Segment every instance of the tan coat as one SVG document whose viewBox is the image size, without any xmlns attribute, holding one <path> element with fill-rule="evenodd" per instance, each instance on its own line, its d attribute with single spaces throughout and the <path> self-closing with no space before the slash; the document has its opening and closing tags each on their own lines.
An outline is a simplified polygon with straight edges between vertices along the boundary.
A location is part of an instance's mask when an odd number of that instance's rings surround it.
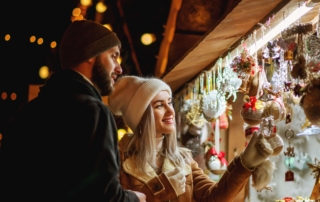
<svg viewBox="0 0 320 202">
<path fill-rule="evenodd" d="M 164 164 L 162 169 L 162 173 L 158 175 L 150 165 L 147 165 L 147 171 L 149 175 L 146 173 L 139 172 L 135 169 L 136 165 L 132 158 L 125 158 L 127 138 L 123 138 L 119 145 L 121 156 L 121 163 L 122 167 L 120 173 L 120 182 L 124 189 L 142 192 L 147 195 L 147 202 L 163 202 L 167 201 L 174 202 L 219 202 L 232 202 L 235 197 L 245 185 L 252 172 L 248 170 L 243 166 L 239 157 L 237 157 L 228 165 L 227 170 L 217 184 L 209 178 L 198 165 L 195 161 L 185 167 L 184 171 L 186 174 L 186 192 L 178 197 L 164 172 L 169 171 L 174 169 L 174 165 L 167 159 L 164 160 Z"/>
</svg>

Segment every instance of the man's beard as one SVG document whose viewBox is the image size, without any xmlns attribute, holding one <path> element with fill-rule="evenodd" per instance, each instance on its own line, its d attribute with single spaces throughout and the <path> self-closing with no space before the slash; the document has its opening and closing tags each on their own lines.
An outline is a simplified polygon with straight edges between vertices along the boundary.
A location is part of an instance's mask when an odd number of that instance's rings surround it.
<svg viewBox="0 0 320 202">
<path fill-rule="evenodd" d="M 92 81 L 95 86 L 99 90 L 101 95 L 104 96 L 110 95 L 112 93 L 113 89 L 113 88 L 111 84 L 111 78 L 109 73 L 106 69 L 101 62 L 101 61 L 100 57 L 97 57 L 93 66 L 92 71 Z"/>
</svg>

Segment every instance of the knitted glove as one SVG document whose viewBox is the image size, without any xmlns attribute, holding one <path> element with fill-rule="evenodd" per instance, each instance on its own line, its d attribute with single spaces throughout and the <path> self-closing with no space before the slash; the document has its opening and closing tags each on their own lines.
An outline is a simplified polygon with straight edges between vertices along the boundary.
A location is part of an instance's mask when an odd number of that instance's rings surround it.
<svg viewBox="0 0 320 202">
<path fill-rule="evenodd" d="M 186 178 L 181 169 L 182 168 L 175 168 L 174 170 L 168 171 L 164 173 L 167 177 L 175 191 L 177 195 L 178 196 L 184 193 L 185 191 L 185 186 Z"/>
<path fill-rule="evenodd" d="M 254 131 L 252 136 L 247 146 L 244 151 L 240 154 L 240 157 L 242 161 L 242 164 L 248 169 L 253 169 L 264 161 L 271 155 L 273 154 L 273 150 L 271 146 L 261 133 L 259 135 L 258 131 Z"/>
</svg>

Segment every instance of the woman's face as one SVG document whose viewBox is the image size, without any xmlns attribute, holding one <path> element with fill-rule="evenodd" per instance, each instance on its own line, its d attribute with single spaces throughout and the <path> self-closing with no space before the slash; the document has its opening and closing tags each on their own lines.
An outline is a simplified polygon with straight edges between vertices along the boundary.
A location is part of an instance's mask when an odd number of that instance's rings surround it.
<svg viewBox="0 0 320 202">
<path fill-rule="evenodd" d="M 152 99 L 151 104 L 153 111 L 155 120 L 156 130 L 156 136 L 161 138 L 162 134 L 169 134 L 173 132 L 174 132 L 175 128 L 174 121 L 175 114 L 172 103 L 172 98 L 167 91 L 161 91 Z"/>
</svg>

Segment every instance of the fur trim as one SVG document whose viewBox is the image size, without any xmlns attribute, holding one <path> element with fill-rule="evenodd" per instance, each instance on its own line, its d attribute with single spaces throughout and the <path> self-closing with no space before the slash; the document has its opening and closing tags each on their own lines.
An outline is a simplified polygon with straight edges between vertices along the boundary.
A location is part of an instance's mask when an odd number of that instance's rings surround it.
<svg viewBox="0 0 320 202">
<path fill-rule="evenodd" d="M 136 166 L 134 160 L 131 158 L 127 158 L 123 164 L 123 170 L 127 173 L 133 176 L 143 182 L 146 183 L 153 178 L 157 176 L 157 174 L 152 167 L 148 164 L 146 166 L 146 173 L 139 172 L 136 168 Z M 164 161 L 163 168 L 162 166 L 162 171 L 163 173 L 175 169 L 176 166 L 172 163 L 168 160 L 170 159 L 165 158 Z M 186 165 L 184 169 L 183 168 L 184 175 L 187 175 L 191 173 L 192 172 L 191 167 L 190 165 Z"/>
<path fill-rule="evenodd" d="M 267 159 L 258 166 L 256 168 L 252 174 L 252 187 L 259 191 L 267 187 L 267 186 L 270 182 L 272 179 L 273 173 L 276 167 L 275 168 L 275 164 L 268 159 Z"/>
</svg>

